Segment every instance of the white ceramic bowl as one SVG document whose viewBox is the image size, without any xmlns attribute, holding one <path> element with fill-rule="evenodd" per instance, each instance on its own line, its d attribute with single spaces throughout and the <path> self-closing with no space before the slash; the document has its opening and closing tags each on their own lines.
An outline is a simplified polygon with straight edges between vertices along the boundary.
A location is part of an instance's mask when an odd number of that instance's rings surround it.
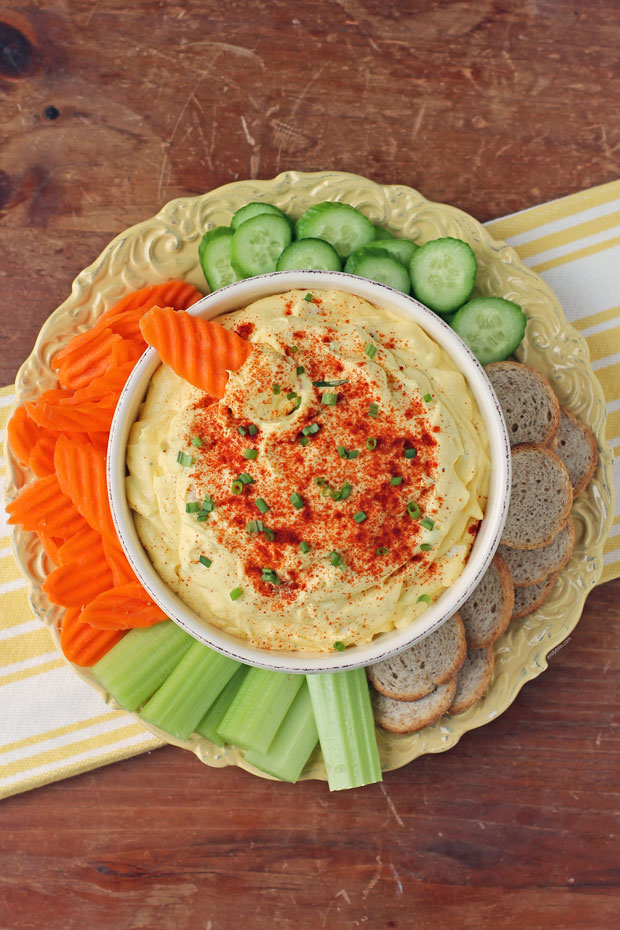
<svg viewBox="0 0 620 930">
<path fill-rule="evenodd" d="M 136 419 L 150 380 L 161 361 L 156 351 L 149 348 L 136 365 L 119 399 L 110 434 L 107 465 L 108 489 L 113 518 L 121 544 L 136 574 L 150 595 L 169 617 L 199 641 L 246 664 L 282 671 L 305 673 L 342 670 L 368 665 L 394 654 L 428 635 L 456 612 L 477 585 L 489 564 L 498 545 L 506 517 L 510 493 L 510 445 L 504 420 L 497 399 L 481 366 L 468 348 L 443 320 L 414 299 L 384 285 L 341 272 L 291 271 L 259 276 L 241 281 L 212 293 L 195 304 L 189 312 L 207 319 L 241 308 L 260 298 L 298 288 L 304 289 L 331 288 L 349 292 L 416 322 L 448 352 L 457 367 L 466 377 L 486 426 L 490 444 L 491 476 L 487 509 L 465 568 L 457 581 L 408 627 L 381 634 L 369 643 L 331 654 L 299 653 L 261 650 L 208 624 L 180 600 L 165 584 L 153 567 L 139 539 L 125 494 L 126 448 L 131 427 Z"/>
</svg>

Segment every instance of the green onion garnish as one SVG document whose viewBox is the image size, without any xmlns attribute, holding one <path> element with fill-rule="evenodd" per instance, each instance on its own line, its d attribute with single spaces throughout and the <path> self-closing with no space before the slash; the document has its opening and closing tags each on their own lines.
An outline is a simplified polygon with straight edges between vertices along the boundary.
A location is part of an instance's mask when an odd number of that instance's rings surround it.
<svg viewBox="0 0 620 930">
<path fill-rule="evenodd" d="M 374 418 L 377 418 L 379 410 L 379 406 L 378 404 L 373 402 L 369 406 L 368 415 Z"/>
<path fill-rule="evenodd" d="M 281 389 L 279 384 L 277 383 L 273 383 L 272 386 L 272 392 L 275 396 L 279 394 Z"/>
<path fill-rule="evenodd" d="M 380 556 L 386 555 L 389 552 L 388 547 L 383 546 L 385 547 L 381 547 L 376 550 L 376 554 Z"/>
<path fill-rule="evenodd" d="M 293 354 L 298 351 L 298 347 L 299 346 L 293 345 L 289 347 L 289 352 Z"/>
<path fill-rule="evenodd" d="M 303 447 L 307 446 L 309 444 L 310 440 L 308 436 L 304 435 L 302 435 L 298 440 L 299 444 Z"/>
<path fill-rule="evenodd" d="M 410 448 L 406 448 L 404 451 L 404 455 L 406 459 L 412 459 L 416 457 L 417 455 L 417 451 L 415 448 L 411 447 Z"/>
<path fill-rule="evenodd" d="M 203 565 L 207 567 L 207 568 L 211 566 L 212 562 L 212 560 L 207 557 L 203 555 L 202 554 L 199 558 L 199 562 Z"/>
<path fill-rule="evenodd" d="M 424 543 L 420 545 L 421 552 L 422 551 L 430 551 L 431 547 L 431 545 L 427 543 Z"/>
<path fill-rule="evenodd" d="M 352 460 L 356 459 L 359 455 L 359 450 L 350 450 L 347 454 L 347 459 Z"/>
<path fill-rule="evenodd" d="M 300 365 L 301 366 L 297 366 L 296 371 L 297 376 L 303 375 L 305 371 L 305 367 Z"/>
<path fill-rule="evenodd" d="M 337 448 L 338 453 L 341 458 L 346 459 L 347 457 L 347 451 L 345 447 L 341 445 L 338 445 Z"/>
<path fill-rule="evenodd" d="M 353 519 L 354 519 L 356 523 L 360 524 L 367 519 L 367 515 L 361 510 L 360 510 L 354 515 Z"/>
<path fill-rule="evenodd" d="M 269 505 L 260 497 L 255 499 L 255 503 L 259 511 L 263 514 L 267 513 L 270 509 Z"/>
<path fill-rule="evenodd" d="M 241 481 L 243 485 L 247 485 L 253 483 L 254 483 L 254 478 L 247 473 L 241 473 L 237 480 Z"/>
<path fill-rule="evenodd" d="M 247 522 L 246 527 L 248 533 L 255 533 L 259 532 L 258 523 L 261 521 L 251 520 Z"/>
<path fill-rule="evenodd" d="M 423 400 L 428 403 L 429 402 L 432 400 L 432 395 L 430 394 L 426 394 L 423 396 Z"/>
<path fill-rule="evenodd" d="M 262 568 L 262 581 L 270 583 L 274 585 L 278 585 L 281 583 L 279 578 L 275 570 L 267 568 Z"/>
<path fill-rule="evenodd" d="M 315 484 L 319 485 L 317 486 L 322 486 L 326 484 L 326 480 L 322 477 L 316 477 L 315 480 Z"/>
<path fill-rule="evenodd" d="M 193 436 L 191 440 L 191 444 L 195 447 L 199 448 L 203 446 L 203 442 L 201 438 L 197 436 Z"/>
<path fill-rule="evenodd" d="M 242 588 L 238 587 L 237 587 L 230 592 L 230 598 L 232 601 L 236 601 L 238 599 L 242 596 L 243 592 Z"/>
<path fill-rule="evenodd" d="M 340 386 L 346 383 L 348 383 L 348 379 L 342 379 L 340 380 L 335 380 L 331 381 L 325 380 L 318 380 L 312 382 L 313 386 L 318 387 L 333 387 Z"/>
<path fill-rule="evenodd" d="M 313 297 L 313 295 L 309 292 L 305 294 L 304 300 L 308 302 L 312 301 Z"/>
<path fill-rule="evenodd" d="M 336 641 L 334 644 L 334 649 L 335 649 L 340 652 L 345 650 L 346 648 L 345 644 L 344 643 L 340 641 Z"/>
<path fill-rule="evenodd" d="M 264 535 L 266 540 L 271 542 L 275 539 L 274 531 L 269 528 L 265 527 L 263 527 Z"/>
<path fill-rule="evenodd" d="M 289 400 L 299 397 L 295 391 L 292 391 L 287 393 L 286 398 Z"/>
<path fill-rule="evenodd" d="M 242 481 L 237 479 L 232 482 L 231 490 L 231 494 L 238 495 L 243 493 L 244 485 Z"/>
<path fill-rule="evenodd" d="M 238 427 L 238 431 L 240 435 L 244 436 L 248 433 L 247 432 L 246 428 L 241 425 Z"/>
<path fill-rule="evenodd" d="M 300 544 L 300 549 L 302 553 L 307 554 L 310 550 L 310 545 L 305 541 L 301 541 Z"/>
<path fill-rule="evenodd" d="M 336 567 L 340 566 L 344 564 L 342 558 L 337 552 L 333 551 L 329 555 L 331 564 Z"/>
<path fill-rule="evenodd" d="M 365 353 L 369 358 L 373 359 L 376 355 L 378 350 L 376 346 L 372 344 L 368 344 L 365 348 Z"/>
<path fill-rule="evenodd" d="M 202 510 L 198 513 L 197 518 L 196 518 L 198 522 L 204 522 L 208 519 L 209 515 L 210 514 L 206 511 Z"/>
<path fill-rule="evenodd" d="M 395 476 L 390 478 L 390 486 L 397 486 L 401 484 L 403 480 L 402 477 L 399 477 Z"/>
<path fill-rule="evenodd" d="M 431 600 L 430 596 L 426 594 L 423 594 L 418 597 L 417 602 L 417 603 L 421 602 L 425 602 L 427 605 L 431 605 Z"/>
<path fill-rule="evenodd" d="M 250 460 L 255 460 L 258 455 L 258 450 L 251 448 L 246 448 L 243 452 L 243 458 Z"/>
<path fill-rule="evenodd" d="M 258 432 L 258 427 L 254 424 L 252 423 L 248 425 L 248 431 L 249 435 L 253 436 L 257 434 Z"/>
<path fill-rule="evenodd" d="M 421 512 L 417 502 L 412 500 L 407 503 L 407 511 L 410 517 L 417 519 L 421 514 Z"/>
<path fill-rule="evenodd" d="M 352 488 L 352 486 L 346 479 L 336 499 L 343 500 L 347 499 L 350 495 Z"/>
<path fill-rule="evenodd" d="M 208 493 L 202 503 L 202 510 L 208 513 L 212 512 L 214 508 L 214 502 Z"/>
<path fill-rule="evenodd" d="M 316 434 L 320 430 L 320 425 L 316 422 L 303 427 L 301 432 L 304 436 L 308 436 Z"/>
<path fill-rule="evenodd" d="M 338 401 L 338 394 L 334 393 L 326 392 L 322 394 L 321 400 L 322 404 L 332 406 L 336 405 Z"/>
<path fill-rule="evenodd" d="M 298 492 L 294 492 L 290 495 L 289 499 L 292 504 L 296 509 L 300 509 L 304 506 L 304 502 L 302 497 Z"/>
<path fill-rule="evenodd" d="M 179 450 L 176 462 L 185 467 L 189 467 L 194 464 L 194 458 L 190 455 L 187 454 Z"/>
<path fill-rule="evenodd" d="M 201 510 L 201 506 L 200 502 L 188 502 L 185 507 L 186 513 L 197 513 Z"/>
<path fill-rule="evenodd" d="M 429 530 L 432 530 L 435 524 L 435 522 L 431 519 L 427 517 L 426 517 L 421 521 L 421 525 L 425 528 Z"/>
<path fill-rule="evenodd" d="M 376 449 L 378 441 L 376 437 L 369 437 L 366 441 L 365 445 L 368 450 L 372 451 Z"/>
</svg>

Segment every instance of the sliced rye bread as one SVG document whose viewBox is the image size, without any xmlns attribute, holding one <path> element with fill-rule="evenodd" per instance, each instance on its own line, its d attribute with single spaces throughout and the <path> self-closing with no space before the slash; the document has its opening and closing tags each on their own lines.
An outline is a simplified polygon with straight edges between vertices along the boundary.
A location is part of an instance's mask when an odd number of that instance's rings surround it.
<svg viewBox="0 0 620 930">
<path fill-rule="evenodd" d="M 381 661 L 367 668 L 368 678 L 378 692 L 394 700 L 410 702 L 421 699 L 455 675 L 464 662 L 467 651 L 464 626 L 459 614 L 455 614 L 438 629 L 424 639 L 392 657 Z"/>
<path fill-rule="evenodd" d="M 458 673 L 456 694 L 448 711 L 450 715 L 458 714 L 468 709 L 487 692 L 492 678 L 494 666 L 494 650 L 490 646 L 483 649 L 468 649 L 466 661 Z"/>
<path fill-rule="evenodd" d="M 513 620 L 519 620 L 527 616 L 532 613 L 544 604 L 550 596 L 556 580 L 558 572 L 554 572 L 539 583 L 515 589 L 515 599 L 512 617 Z"/>
<path fill-rule="evenodd" d="M 560 410 L 559 403 L 547 379 L 538 371 L 522 363 L 510 361 L 490 363 L 485 367 L 485 371 L 496 393 L 506 421 L 511 444 L 533 443 L 549 445 L 553 441 L 560 419 Z"/>
<path fill-rule="evenodd" d="M 460 608 L 461 617 L 464 624 L 468 647 L 479 649 L 489 646 L 497 640 L 506 629 L 512 614 L 514 598 L 514 589 L 509 569 L 501 556 L 496 554 L 475 590 Z"/>
<path fill-rule="evenodd" d="M 507 518 L 500 543 L 515 549 L 535 549 L 549 544 L 561 529 L 571 510 L 573 497 L 569 475 L 564 465 L 554 453 L 543 445 L 523 444 L 512 449 L 512 484 Z"/>
<path fill-rule="evenodd" d="M 437 722 L 448 710 L 453 702 L 457 687 L 457 675 L 455 674 L 451 679 L 434 689 L 431 693 L 416 701 L 401 701 L 392 699 L 372 689 L 371 696 L 375 720 L 382 728 L 390 732 L 403 734 L 415 732 Z"/>
<path fill-rule="evenodd" d="M 550 574 L 557 571 L 566 565 L 571 557 L 574 545 L 575 533 L 572 520 L 570 516 L 560 531 L 548 545 L 536 549 L 526 550 L 513 549 L 506 546 L 500 545 L 498 551 L 506 563 L 511 574 L 515 588 L 528 586 L 541 582 Z"/>
<path fill-rule="evenodd" d="M 567 408 L 561 408 L 560 421 L 552 449 L 567 468 L 573 491 L 574 496 L 578 495 L 589 483 L 596 469 L 598 456 L 596 440 L 590 429 L 579 421 Z"/>
</svg>

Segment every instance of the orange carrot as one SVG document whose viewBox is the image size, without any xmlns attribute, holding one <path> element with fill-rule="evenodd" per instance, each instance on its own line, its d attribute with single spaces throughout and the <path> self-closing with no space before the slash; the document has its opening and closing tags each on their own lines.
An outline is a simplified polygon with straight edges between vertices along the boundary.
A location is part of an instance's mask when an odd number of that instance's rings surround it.
<svg viewBox="0 0 620 930">
<path fill-rule="evenodd" d="M 103 592 L 111 588 L 113 584 L 113 576 L 107 564 L 102 557 L 98 560 L 94 558 L 90 560 L 75 560 L 60 566 L 48 575 L 42 587 L 52 602 L 67 607 L 83 607 Z"/>
<path fill-rule="evenodd" d="M 111 570 L 114 580 L 114 586 L 116 587 L 136 581 L 136 577 L 124 553 L 119 544 L 108 539 L 103 539 L 103 546 L 105 558 Z"/>
<path fill-rule="evenodd" d="M 116 587 L 106 591 L 94 598 L 83 611 L 82 619 L 97 629 L 125 629 L 151 626 L 166 619 L 166 615 L 151 599 L 139 583 L 133 582 Z"/>
<path fill-rule="evenodd" d="M 51 430 L 67 433 L 99 431 L 109 432 L 116 405 L 116 398 L 111 394 L 109 394 L 96 403 L 88 402 L 80 404 L 72 404 L 38 405 L 35 415 L 39 424 Z"/>
<path fill-rule="evenodd" d="M 99 562 L 105 559 L 103 544 L 101 535 L 86 524 L 84 529 L 67 539 L 58 550 L 58 565 L 63 565 L 79 561 Z"/>
<path fill-rule="evenodd" d="M 38 531 L 37 534 L 42 544 L 46 554 L 57 567 L 60 563 L 59 558 L 59 550 L 64 541 L 62 540 L 48 535 L 42 531 Z"/>
<path fill-rule="evenodd" d="M 56 472 L 61 489 L 73 502 L 77 510 L 84 518 L 90 526 L 103 536 L 116 540 L 116 534 L 109 505 L 106 481 L 106 454 L 96 449 L 90 442 L 76 441 L 62 434 L 57 441 L 54 460 Z"/>
<path fill-rule="evenodd" d="M 59 407 L 78 405 L 88 402 L 95 403 L 105 400 L 111 395 L 117 399 L 134 367 L 135 361 L 131 360 L 122 364 L 116 365 L 102 375 L 92 380 L 88 386 L 77 390 L 70 396 L 64 398 L 59 401 Z"/>
<path fill-rule="evenodd" d="M 170 306 L 177 310 L 185 310 L 203 297 L 202 293 L 188 283 L 176 280 L 172 280 L 163 284 L 150 285 L 135 291 L 123 298 L 100 318 L 97 325 L 102 325 L 106 326 L 134 310 L 140 310 L 144 312 L 155 306 Z"/>
<path fill-rule="evenodd" d="M 7 428 L 8 441 L 11 449 L 20 462 L 28 466 L 31 451 L 40 436 L 40 428 L 29 415 L 26 407 L 22 405 L 16 409 L 8 423 Z"/>
<path fill-rule="evenodd" d="M 213 397 L 222 398 L 229 377 L 228 372 L 240 368 L 253 349 L 252 344 L 215 322 L 203 320 L 181 311 L 177 312 L 170 308 L 153 308 L 141 318 L 140 327 L 146 341 L 157 350 L 163 361 L 167 364 L 181 377 Z"/>
<path fill-rule="evenodd" d="M 53 364 L 57 369 L 59 381 L 63 387 L 77 389 L 87 386 L 93 379 L 103 374 L 111 367 L 113 348 L 121 342 L 121 337 L 106 328 L 90 331 L 83 334 L 84 339 L 63 356 L 59 353 L 53 358 Z"/>
<path fill-rule="evenodd" d="M 21 524 L 26 530 L 35 531 L 41 530 L 49 536 L 65 539 L 83 529 L 86 524 L 71 500 L 61 489 L 57 476 L 54 474 L 37 480 L 27 485 L 13 502 L 6 507 L 9 517 L 8 524 Z"/>
<path fill-rule="evenodd" d="M 61 629 L 61 647 L 66 658 L 78 665 L 84 667 L 93 665 L 109 651 L 124 635 L 122 631 L 96 630 L 81 619 L 82 608 L 70 608 L 66 610 Z"/>
<path fill-rule="evenodd" d="M 54 452 L 57 439 L 57 436 L 47 431 L 42 430 L 40 437 L 34 445 L 31 450 L 29 461 L 30 468 L 39 477 L 43 477 L 48 476 L 54 473 Z"/>
<path fill-rule="evenodd" d="M 112 350 L 112 368 L 131 362 L 133 367 L 136 362 L 147 348 L 146 342 L 141 338 L 134 340 L 124 339 L 115 345 Z"/>
</svg>

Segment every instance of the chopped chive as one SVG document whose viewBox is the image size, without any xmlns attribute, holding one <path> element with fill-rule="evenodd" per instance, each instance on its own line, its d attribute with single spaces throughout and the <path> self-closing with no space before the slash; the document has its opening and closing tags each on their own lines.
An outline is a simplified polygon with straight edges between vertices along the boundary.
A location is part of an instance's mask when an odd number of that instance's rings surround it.
<svg viewBox="0 0 620 930">
<path fill-rule="evenodd" d="M 376 403 L 371 403 L 369 406 L 368 415 L 374 418 L 377 418 L 379 410 L 379 405 Z"/>
<path fill-rule="evenodd" d="M 382 556 L 387 554 L 389 550 L 388 547 L 384 547 L 377 548 L 376 553 L 377 555 Z"/>
<path fill-rule="evenodd" d="M 421 514 L 421 512 L 417 502 L 412 500 L 407 503 L 407 511 L 410 517 L 417 519 Z"/>
<path fill-rule="evenodd" d="M 193 456 L 187 454 L 179 450 L 176 461 L 181 465 L 185 467 L 189 467 L 194 464 L 194 460 Z"/>
<path fill-rule="evenodd" d="M 431 603 L 431 599 L 429 595 L 427 594 L 423 594 L 418 597 L 417 602 L 417 603 L 421 602 L 425 602 L 428 605 L 432 604 Z"/>
<path fill-rule="evenodd" d="M 197 518 L 196 518 L 198 522 L 204 522 L 208 519 L 209 515 L 208 511 L 202 510 L 197 514 Z"/>
<path fill-rule="evenodd" d="M 243 493 L 244 485 L 242 481 L 237 479 L 232 482 L 231 491 L 232 494 L 237 495 Z"/>
<path fill-rule="evenodd" d="M 274 541 L 275 536 L 274 531 L 267 527 L 263 527 L 264 536 L 267 541 Z"/>
<path fill-rule="evenodd" d="M 292 504 L 296 509 L 300 509 L 304 506 L 304 502 L 302 497 L 298 492 L 294 492 L 290 495 L 289 499 Z"/>
<path fill-rule="evenodd" d="M 199 562 L 206 567 L 210 567 L 212 563 L 211 559 L 203 555 L 202 554 L 199 558 Z"/>
<path fill-rule="evenodd" d="M 208 493 L 202 503 L 202 510 L 208 513 L 212 512 L 214 508 L 214 502 Z"/>
<path fill-rule="evenodd" d="M 315 422 L 303 427 L 301 432 L 305 436 L 315 435 L 320 429 L 320 425 Z"/>
<path fill-rule="evenodd" d="M 425 528 L 429 530 L 432 530 L 436 522 L 426 516 L 421 522 L 421 525 Z"/>
<path fill-rule="evenodd" d="M 378 441 L 376 437 L 369 437 L 366 441 L 365 445 L 368 450 L 372 451 L 376 449 Z"/>
<path fill-rule="evenodd" d="M 201 506 L 200 502 L 187 502 L 185 508 L 186 513 L 197 513 L 201 510 Z"/>
<path fill-rule="evenodd" d="M 366 520 L 367 519 L 367 515 L 361 510 L 360 510 L 354 515 L 353 519 L 354 519 L 356 523 L 360 524 Z"/>
<path fill-rule="evenodd" d="M 372 344 L 367 344 L 365 348 L 365 353 L 371 360 L 375 357 L 378 351 L 376 346 Z"/>
<path fill-rule="evenodd" d="M 399 477 L 395 476 L 390 478 L 390 486 L 397 486 L 401 484 L 403 480 L 402 477 Z"/>
<path fill-rule="evenodd" d="M 247 473 L 241 473 L 237 480 L 241 481 L 243 485 L 247 485 L 253 483 L 254 483 L 254 478 Z"/>
<path fill-rule="evenodd" d="M 340 492 L 332 488 L 326 483 L 322 489 L 321 494 L 324 497 L 330 497 L 335 500 L 339 499 Z"/>
<path fill-rule="evenodd" d="M 246 528 L 248 533 L 255 533 L 259 532 L 258 525 L 258 521 L 254 520 L 247 521 Z"/>
<path fill-rule="evenodd" d="M 281 582 L 275 570 L 267 568 L 262 568 L 262 581 L 270 583 L 274 585 L 279 585 Z"/>
<path fill-rule="evenodd" d="M 350 450 L 347 454 L 347 459 L 352 460 L 356 459 L 359 455 L 359 450 Z"/>
<path fill-rule="evenodd" d="M 343 500 L 347 499 L 350 495 L 352 488 L 352 486 L 346 479 L 336 499 Z"/>
<path fill-rule="evenodd" d="M 344 565 L 343 561 L 340 555 L 336 551 L 332 551 L 329 556 L 331 564 L 335 567 L 342 566 Z"/>
<path fill-rule="evenodd" d="M 337 448 L 338 453 L 341 458 L 346 459 L 347 457 L 347 451 L 345 447 L 341 445 L 338 445 Z"/>
<path fill-rule="evenodd" d="M 340 641 L 336 641 L 333 647 L 338 651 L 343 651 L 347 648 L 346 647 L 344 643 Z"/>
<path fill-rule="evenodd" d="M 246 448 L 243 452 L 243 457 L 248 460 L 255 460 L 258 456 L 258 450 L 251 448 Z"/>
<path fill-rule="evenodd" d="M 326 392 L 322 394 L 321 400 L 322 404 L 326 405 L 333 406 L 337 404 L 339 395 L 335 393 Z"/>
<path fill-rule="evenodd" d="M 293 399 L 298 397 L 297 393 L 293 391 L 287 393 L 286 398 L 289 400 Z"/>
<path fill-rule="evenodd" d="M 274 395 L 278 395 L 280 393 L 281 389 L 279 384 L 277 383 L 273 383 L 272 386 L 272 392 Z"/>
<path fill-rule="evenodd" d="M 195 447 L 199 448 L 203 446 L 203 442 L 201 438 L 197 436 L 193 436 L 191 440 L 191 444 Z"/>
<path fill-rule="evenodd" d="M 416 457 L 417 455 L 417 451 L 415 448 L 411 447 L 410 448 L 406 448 L 404 451 L 404 455 L 406 459 L 412 459 Z"/>
<path fill-rule="evenodd" d="M 342 379 L 340 380 L 335 380 L 331 381 L 325 380 L 318 380 L 312 382 L 313 386 L 318 387 L 336 387 L 348 383 L 348 379 Z"/>
<path fill-rule="evenodd" d="M 306 541 L 302 540 L 300 543 L 300 549 L 302 553 L 307 554 L 310 550 L 310 546 Z"/>
<path fill-rule="evenodd" d="M 269 505 L 260 497 L 255 499 L 255 503 L 259 511 L 263 514 L 267 513 L 270 509 Z"/>
<path fill-rule="evenodd" d="M 242 587 L 238 587 L 230 591 L 230 600 L 235 601 L 241 597 L 243 593 Z"/>
<path fill-rule="evenodd" d="M 299 366 L 297 366 L 296 371 L 297 376 L 303 375 L 305 371 L 305 367 L 301 365 Z"/>
<path fill-rule="evenodd" d="M 431 549 L 431 545 L 427 543 L 424 543 L 420 545 L 421 552 L 422 551 L 430 551 Z"/>
<path fill-rule="evenodd" d="M 294 354 L 295 353 L 298 351 L 298 346 L 294 345 L 293 345 L 289 347 L 289 352 Z"/>
<path fill-rule="evenodd" d="M 248 425 L 248 431 L 249 435 L 253 436 L 257 434 L 258 432 L 258 427 L 254 424 L 252 423 Z"/>
<path fill-rule="evenodd" d="M 240 435 L 244 436 L 248 433 L 247 432 L 246 428 L 241 425 L 238 427 L 238 431 Z"/>
<path fill-rule="evenodd" d="M 305 294 L 304 300 L 308 302 L 312 301 L 313 297 L 312 293 L 309 292 Z"/>
<path fill-rule="evenodd" d="M 317 486 L 322 486 L 326 484 L 326 482 L 324 478 L 320 477 L 316 477 L 315 480 L 315 484 L 319 485 Z"/>
<path fill-rule="evenodd" d="M 306 435 L 301 435 L 298 440 L 299 444 L 303 447 L 305 447 L 309 444 L 310 440 L 308 436 Z"/>
<path fill-rule="evenodd" d="M 423 396 L 423 400 L 428 403 L 429 402 L 432 400 L 432 395 L 427 393 Z"/>
</svg>

